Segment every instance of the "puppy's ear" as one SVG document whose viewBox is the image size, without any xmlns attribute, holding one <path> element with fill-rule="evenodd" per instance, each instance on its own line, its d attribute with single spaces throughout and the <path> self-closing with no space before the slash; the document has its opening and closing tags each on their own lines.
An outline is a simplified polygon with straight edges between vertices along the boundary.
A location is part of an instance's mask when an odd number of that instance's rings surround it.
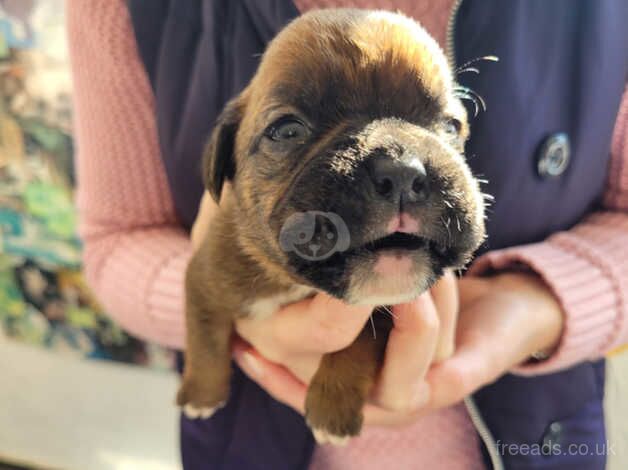
<svg viewBox="0 0 628 470">
<path fill-rule="evenodd" d="M 203 175 L 205 187 L 210 193 L 215 201 L 219 202 L 224 182 L 233 178 L 235 174 L 235 158 L 234 153 L 236 136 L 243 113 L 243 107 L 241 97 L 237 97 L 227 103 L 218 118 L 215 126 L 205 148 L 203 158 Z"/>
</svg>

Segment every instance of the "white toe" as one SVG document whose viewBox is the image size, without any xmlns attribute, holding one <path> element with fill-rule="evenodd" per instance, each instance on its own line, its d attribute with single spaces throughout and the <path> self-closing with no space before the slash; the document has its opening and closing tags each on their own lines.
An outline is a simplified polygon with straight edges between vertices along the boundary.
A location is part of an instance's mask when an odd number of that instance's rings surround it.
<svg viewBox="0 0 628 470">
<path fill-rule="evenodd" d="M 183 406 L 183 412 L 186 417 L 190 419 L 207 419 L 211 417 L 216 411 L 224 406 L 224 402 L 215 407 L 197 407 L 189 403 Z"/>
<path fill-rule="evenodd" d="M 315 438 L 318 444 L 331 444 L 337 446 L 345 446 L 348 442 L 351 436 L 340 436 L 332 434 L 325 430 L 321 429 L 313 429 L 312 431 Z"/>
</svg>

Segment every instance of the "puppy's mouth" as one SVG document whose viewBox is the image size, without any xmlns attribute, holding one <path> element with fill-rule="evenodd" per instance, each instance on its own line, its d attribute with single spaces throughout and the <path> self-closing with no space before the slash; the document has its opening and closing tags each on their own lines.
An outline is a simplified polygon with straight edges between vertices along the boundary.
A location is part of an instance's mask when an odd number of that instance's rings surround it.
<svg viewBox="0 0 628 470">
<path fill-rule="evenodd" d="M 368 242 L 361 247 L 360 250 L 376 253 L 386 250 L 407 250 L 412 251 L 426 248 L 430 242 L 426 239 L 410 233 L 394 232 L 394 233 L 378 239 Z"/>
<path fill-rule="evenodd" d="M 435 240 L 410 233 L 400 232 L 395 232 L 391 234 L 368 242 L 361 246 L 357 251 L 366 252 L 377 254 L 387 251 L 402 251 L 410 252 L 420 250 L 424 250 L 428 251 L 436 257 L 444 261 L 455 256 L 454 248 Z"/>
</svg>

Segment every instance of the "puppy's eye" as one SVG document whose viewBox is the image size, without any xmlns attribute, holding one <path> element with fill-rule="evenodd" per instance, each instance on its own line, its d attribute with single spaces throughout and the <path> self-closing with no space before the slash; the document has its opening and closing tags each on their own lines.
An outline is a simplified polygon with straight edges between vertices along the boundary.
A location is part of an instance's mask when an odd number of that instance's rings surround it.
<svg viewBox="0 0 628 470">
<path fill-rule="evenodd" d="M 277 142 L 298 142 L 303 140 L 308 136 L 308 131 L 305 125 L 299 120 L 292 118 L 287 118 L 279 121 L 270 127 L 265 134 L 270 139 Z"/>
<path fill-rule="evenodd" d="M 447 118 L 443 123 L 443 128 L 446 133 L 453 135 L 458 135 L 460 132 L 462 128 L 462 124 L 458 119 L 452 118 Z"/>
</svg>

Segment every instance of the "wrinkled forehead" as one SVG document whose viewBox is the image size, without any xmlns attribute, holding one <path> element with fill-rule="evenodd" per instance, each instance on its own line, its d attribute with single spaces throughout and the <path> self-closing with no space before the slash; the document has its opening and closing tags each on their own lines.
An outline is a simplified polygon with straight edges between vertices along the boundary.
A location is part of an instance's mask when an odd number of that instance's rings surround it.
<svg viewBox="0 0 628 470">
<path fill-rule="evenodd" d="M 418 122 L 431 120 L 445 109 L 451 92 L 452 80 L 445 56 L 434 40 L 415 22 L 400 15 L 383 12 L 367 12 L 356 10 L 321 11 L 301 17 L 284 30 L 269 46 L 255 80 L 260 86 L 252 87 L 259 95 L 252 100 L 268 105 L 288 105 L 308 114 L 314 120 L 324 112 L 325 117 L 363 114 L 373 118 L 393 116 Z"/>
</svg>

